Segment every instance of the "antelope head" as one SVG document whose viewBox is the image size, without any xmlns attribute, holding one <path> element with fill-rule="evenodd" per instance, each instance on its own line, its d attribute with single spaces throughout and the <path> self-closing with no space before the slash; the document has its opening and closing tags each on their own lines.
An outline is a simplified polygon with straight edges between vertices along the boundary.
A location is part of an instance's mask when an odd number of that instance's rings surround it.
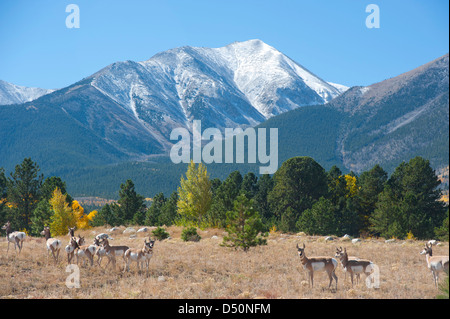
<svg viewBox="0 0 450 319">
<path fill-rule="evenodd" d="M 303 246 L 301 249 L 298 245 L 298 244 L 297 242 L 297 247 L 298 253 L 300 257 L 304 256 L 305 245 L 303 242 Z"/>
<path fill-rule="evenodd" d="M 336 247 L 336 251 L 335 256 L 336 258 L 340 258 L 344 253 L 342 247 L 338 248 L 339 247 Z"/>
<path fill-rule="evenodd" d="M 428 244 L 425 244 L 425 246 L 423 250 L 420 254 L 422 255 L 426 255 L 429 254 L 427 255 L 432 256 L 432 245 L 428 246 Z"/>
<path fill-rule="evenodd" d="M 7 222 L 6 223 L 6 224 L 2 226 L 2 230 L 6 230 L 7 231 L 11 229 L 11 225 L 9 221 Z"/>
<path fill-rule="evenodd" d="M 44 236 L 45 236 L 46 240 L 47 239 L 51 237 L 50 234 L 50 228 L 47 226 L 46 225 L 40 234 Z"/>
</svg>

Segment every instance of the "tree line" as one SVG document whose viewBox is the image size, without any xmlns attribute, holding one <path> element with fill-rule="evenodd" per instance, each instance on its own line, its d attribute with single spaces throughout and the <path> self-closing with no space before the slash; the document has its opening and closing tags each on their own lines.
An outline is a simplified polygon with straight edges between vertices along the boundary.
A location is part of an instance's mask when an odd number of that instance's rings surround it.
<svg viewBox="0 0 450 319">
<path fill-rule="evenodd" d="M 440 182 L 428 160 L 418 157 L 400 164 L 390 176 L 379 164 L 359 175 L 353 173 L 345 174 L 335 165 L 328 172 L 311 157 L 294 157 L 284 162 L 275 174 L 258 176 L 251 172 L 242 176 L 239 171 L 233 171 L 225 180 L 210 179 L 205 165 L 192 163 L 188 167 L 185 176 L 181 177 L 180 186 L 168 198 L 162 193 L 156 194 L 147 208 L 144 196 L 137 193 L 133 182 L 129 179 L 120 186 L 118 202 L 103 206 L 98 212 L 85 213 L 80 205 L 67 194 L 65 182 L 57 177 L 44 178 L 39 172 L 39 166 L 30 159 L 25 159 L 8 178 L 0 167 L 0 221 L 10 220 L 16 229 L 24 229 L 35 235 L 46 224 L 56 223 L 57 215 L 61 225 L 64 212 L 73 218 L 70 222 L 86 227 L 107 225 L 114 226 L 129 224 L 160 226 L 220 227 L 230 231 L 228 237 L 235 247 L 239 243 L 264 243 L 262 234 L 274 228 L 285 232 L 303 232 L 313 235 L 324 235 L 379 236 L 387 238 L 408 238 L 448 240 L 448 207 L 441 199 Z"/>
</svg>

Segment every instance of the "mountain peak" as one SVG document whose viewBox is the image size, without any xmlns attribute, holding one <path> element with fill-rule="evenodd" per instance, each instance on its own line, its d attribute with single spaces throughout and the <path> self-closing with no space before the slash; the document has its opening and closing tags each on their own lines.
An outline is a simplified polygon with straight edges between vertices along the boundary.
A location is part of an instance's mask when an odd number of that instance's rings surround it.
<svg viewBox="0 0 450 319">
<path fill-rule="evenodd" d="M 19 86 L 2 80 L 0 80 L 0 105 L 19 104 L 31 101 L 36 99 L 46 94 L 53 92 L 55 90 L 44 89 L 40 88 Z"/>
</svg>

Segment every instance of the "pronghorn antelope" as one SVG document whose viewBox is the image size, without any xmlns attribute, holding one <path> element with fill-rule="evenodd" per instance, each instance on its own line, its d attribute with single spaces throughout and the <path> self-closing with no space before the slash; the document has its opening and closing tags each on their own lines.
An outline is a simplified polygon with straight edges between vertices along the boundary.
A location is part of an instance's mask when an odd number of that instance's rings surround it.
<svg viewBox="0 0 450 319">
<path fill-rule="evenodd" d="M 78 236 L 78 239 L 73 236 L 72 238 L 71 236 L 71 240 L 69 243 L 65 248 L 68 258 L 68 264 L 70 264 L 75 254 L 75 249 L 76 251 L 77 247 L 82 246 L 84 243 L 84 238 Z"/>
<path fill-rule="evenodd" d="M 9 251 L 9 247 L 10 243 L 14 243 L 14 247 L 17 255 L 17 247 L 19 247 L 19 255 L 23 247 L 23 241 L 25 240 L 26 236 L 25 232 L 12 231 L 10 222 L 9 221 L 1 228 L 6 231 L 6 237 L 8 242 L 7 255 Z"/>
<path fill-rule="evenodd" d="M 71 241 L 70 242 L 65 248 L 65 250 L 67 254 L 68 260 L 68 264 L 70 264 L 74 256 L 75 249 L 78 247 L 78 243 L 75 237 L 71 237 Z"/>
<path fill-rule="evenodd" d="M 104 257 L 106 256 L 106 252 L 105 248 L 101 245 L 100 240 L 98 237 L 95 237 L 94 240 L 94 245 L 96 246 L 96 250 L 95 255 L 98 257 L 97 262 L 100 267 L 101 267 L 101 262 L 103 258 Z"/>
<path fill-rule="evenodd" d="M 342 246 L 341 249 L 340 249 L 336 247 L 335 259 L 336 258 L 337 258 L 342 266 L 342 261 L 340 259 L 341 252 L 342 250 Z M 348 256 L 348 259 L 351 260 L 360 260 L 360 258 L 355 256 Z M 344 282 L 346 279 L 347 272 L 345 268 L 344 269 Z M 358 272 L 356 275 L 357 282 L 358 282 L 360 278 L 360 274 Z"/>
<path fill-rule="evenodd" d="M 145 264 L 148 273 L 149 266 L 149 262 L 152 256 L 153 251 L 154 241 L 149 241 L 145 240 L 144 245 L 142 249 L 135 249 L 131 248 L 126 251 L 124 255 L 124 258 L 126 262 L 126 265 L 123 272 L 128 271 L 130 270 L 129 265 L 131 261 L 133 261 L 137 263 L 138 272 L 142 267 L 143 270 Z"/>
<path fill-rule="evenodd" d="M 53 256 L 55 263 L 55 265 L 58 261 L 60 252 L 62 245 L 61 241 L 59 239 L 53 238 L 51 236 L 50 232 L 50 228 L 46 225 L 40 235 L 44 235 L 46 239 L 47 253 L 47 261 L 48 263 L 49 253 L 51 252 Z"/>
<path fill-rule="evenodd" d="M 93 265 L 93 259 L 96 249 L 97 248 L 93 245 L 84 245 L 80 246 L 77 242 L 77 247 L 75 247 L 79 250 L 76 252 L 77 260 L 77 264 L 78 264 L 80 259 L 83 259 L 83 264 L 85 261 L 85 259 L 88 259 L 92 267 Z M 84 237 L 80 237 L 78 242 L 84 242 Z"/>
<path fill-rule="evenodd" d="M 103 246 L 106 252 L 106 256 L 109 258 L 108 262 L 105 267 L 106 268 L 112 260 L 113 264 L 113 268 L 115 269 L 116 265 L 116 257 L 120 257 L 120 256 L 124 257 L 125 253 L 129 248 L 128 246 L 110 246 L 109 243 L 108 239 L 105 238 L 102 243 Z"/>
<path fill-rule="evenodd" d="M 346 272 L 350 273 L 352 285 L 353 288 L 353 275 L 357 275 L 357 283 L 359 282 L 360 274 L 364 273 L 366 276 L 366 278 L 371 274 L 374 269 L 374 265 L 371 261 L 367 260 L 360 259 L 356 259 L 356 257 L 352 257 L 355 259 L 350 259 L 345 248 L 343 250 L 341 246 L 339 250 L 337 247 L 336 257 L 338 257 L 345 271 Z"/>
<path fill-rule="evenodd" d="M 330 280 L 328 288 L 330 288 L 334 277 L 336 284 L 336 291 L 337 287 L 338 279 L 335 273 L 336 267 L 338 266 L 338 262 L 334 258 L 330 257 L 312 257 L 308 258 L 305 254 L 305 245 L 303 242 L 303 248 L 300 248 L 297 243 L 297 248 L 300 259 L 302 264 L 304 268 L 308 272 L 309 276 L 309 281 L 310 287 L 314 287 L 313 286 L 314 271 L 320 271 L 318 272 L 325 271 L 328 275 Z"/>
<path fill-rule="evenodd" d="M 74 234 L 74 233 L 76 229 L 76 226 L 71 228 L 69 226 L 68 228 L 68 232 L 69 230 L 68 234 L 71 238 L 76 236 Z"/>
<path fill-rule="evenodd" d="M 420 254 L 422 255 L 426 255 L 426 259 L 428 268 L 429 268 L 432 273 L 433 277 L 436 287 L 438 286 L 439 274 L 440 272 L 444 271 L 448 272 L 449 270 L 449 256 L 433 256 L 432 247 L 432 245 L 428 246 L 428 244 L 426 244 L 424 249 L 423 250 Z"/>
</svg>

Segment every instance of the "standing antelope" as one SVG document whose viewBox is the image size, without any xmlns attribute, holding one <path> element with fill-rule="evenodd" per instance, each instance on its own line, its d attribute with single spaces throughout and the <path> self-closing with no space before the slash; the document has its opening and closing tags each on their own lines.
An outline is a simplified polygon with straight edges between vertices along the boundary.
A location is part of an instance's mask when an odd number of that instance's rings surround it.
<svg viewBox="0 0 450 319">
<path fill-rule="evenodd" d="M 313 279 L 315 271 L 325 271 L 328 275 L 330 280 L 328 288 L 330 288 L 334 277 L 336 284 L 336 291 L 337 287 L 338 279 L 335 273 L 336 267 L 338 266 L 338 262 L 334 258 L 330 257 L 312 257 L 308 258 L 305 254 L 305 245 L 303 242 L 303 248 L 300 248 L 297 243 L 297 248 L 300 259 L 304 269 L 308 271 L 309 277 L 309 281 L 310 287 L 313 287 Z"/>
<path fill-rule="evenodd" d="M 10 243 L 14 243 L 14 247 L 17 255 L 17 249 L 15 248 L 19 247 L 19 255 L 21 251 L 23 246 L 23 241 L 25 240 L 26 236 L 25 232 L 12 231 L 10 222 L 9 221 L 1 228 L 6 231 L 6 237 L 8 242 L 7 255 L 9 251 L 9 247 Z"/>
<path fill-rule="evenodd" d="M 109 260 L 105 267 L 106 268 L 112 260 L 113 264 L 113 268 L 115 269 L 116 265 L 116 257 L 122 256 L 124 259 L 125 252 L 130 248 L 127 246 L 110 246 L 109 243 L 108 239 L 104 238 L 102 244 L 106 252 L 106 256 L 107 256 Z"/>
<path fill-rule="evenodd" d="M 46 225 L 40 235 L 44 235 L 46 239 L 47 253 L 47 261 L 48 263 L 49 253 L 51 252 L 53 256 L 55 263 L 55 265 L 58 261 L 60 252 L 62 245 L 61 241 L 59 239 L 53 238 L 51 236 L 50 232 L 50 228 Z M 55 255 L 56 252 L 56 257 Z"/>
<path fill-rule="evenodd" d="M 341 262 L 340 257 L 342 250 L 342 246 L 341 249 L 340 249 L 336 247 L 335 259 L 336 257 L 340 262 L 341 266 L 343 266 L 342 264 L 342 260 Z M 353 256 L 348 256 L 348 259 L 351 260 L 360 260 L 360 258 Z M 344 281 L 346 280 L 347 270 L 343 267 L 344 269 Z M 355 275 L 357 276 L 356 277 L 357 281 L 358 282 L 360 278 L 360 274 L 359 273 Z"/>
<path fill-rule="evenodd" d="M 154 241 L 149 241 L 145 240 L 144 245 L 142 249 L 135 249 L 131 248 L 126 251 L 124 255 L 124 258 L 126 262 L 126 265 L 123 272 L 131 270 L 129 269 L 129 265 L 132 260 L 133 261 L 137 263 L 138 272 L 141 268 L 144 269 L 144 262 L 147 268 L 147 272 L 148 272 L 149 266 L 149 262 L 152 255 L 153 249 Z"/>
<path fill-rule="evenodd" d="M 371 274 L 374 269 L 374 265 L 371 261 L 367 260 L 357 259 L 353 257 L 355 259 L 350 259 L 347 253 L 346 248 L 343 250 L 341 246 L 339 250 L 337 247 L 336 257 L 339 258 L 345 271 L 346 272 L 350 273 L 352 285 L 353 288 L 353 275 L 355 274 L 357 277 L 357 282 L 358 284 L 360 274 L 364 273 L 366 276 L 366 278 Z"/>
<path fill-rule="evenodd" d="M 75 254 L 75 251 L 78 247 L 83 245 L 84 243 L 84 238 L 78 236 L 78 240 L 77 238 L 73 236 L 70 241 L 68 245 L 65 248 L 65 250 L 68 256 L 68 264 L 70 264 Z"/>
<path fill-rule="evenodd" d="M 106 252 L 105 248 L 101 245 L 100 240 L 100 238 L 96 237 L 94 239 L 94 245 L 96 246 L 96 250 L 95 255 L 98 257 L 97 262 L 100 267 L 101 267 L 101 262 L 104 256 L 106 256 Z"/>
<path fill-rule="evenodd" d="M 70 242 L 65 248 L 65 250 L 67 254 L 68 260 L 68 264 L 70 264 L 74 256 L 75 249 L 79 246 L 77 241 L 75 237 L 71 237 L 71 241 Z"/>
<path fill-rule="evenodd" d="M 68 228 L 68 232 L 69 230 L 68 234 L 71 238 L 76 236 L 74 234 L 74 233 L 76 229 L 76 226 L 75 226 L 71 228 L 69 226 Z"/>
<path fill-rule="evenodd" d="M 77 244 L 78 251 L 76 252 L 77 260 L 77 264 L 78 264 L 80 259 L 83 259 L 83 264 L 85 261 L 84 259 L 88 259 L 92 267 L 93 265 L 93 259 L 96 249 L 97 248 L 93 245 L 85 245 L 79 246 L 81 245 Z M 79 241 L 83 241 L 84 243 L 84 237 L 80 237 Z"/>
<path fill-rule="evenodd" d="M 432 243 L 429 247 L 427 243 L 424 248 L 423 251 L 419 254 L 424 255 L 426 255 L 426 259 L 428 268 L 431 270 L 435 284 L 436 287 L 438 287 L 439 273 L 443 271 L 449 272 L 449 256 L 433 256 L 432 247 Z"/>
</svg>

